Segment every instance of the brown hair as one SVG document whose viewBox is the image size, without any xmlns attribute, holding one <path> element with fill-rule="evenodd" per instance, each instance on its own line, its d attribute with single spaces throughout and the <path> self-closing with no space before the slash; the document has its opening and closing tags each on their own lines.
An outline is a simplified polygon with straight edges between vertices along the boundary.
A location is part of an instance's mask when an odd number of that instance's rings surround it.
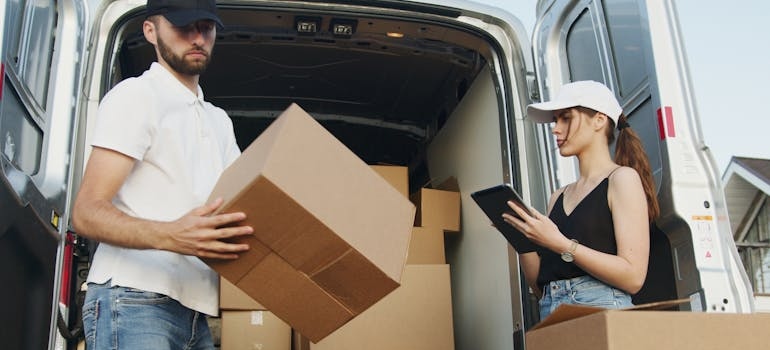
<svg viewBox="0 0 770 350">
<path fill-rule="evenodd" d="M 637 133 L 630 128 L 626 116 L 622 113 L 618 119 L 618 130 L 614 161 L 621 166 L 627 166 L 636 170 L 640 177 L 647 201 L 648 211 L 648 217 L 651 222 L 660 214 L 660 210 L 656 194 L 654 181 L 649 160 Z M 610 145 L 615 139 L 615 124 L 610 122 L 611 127 L 606 129 L 608 142 Z"/>
</svg>

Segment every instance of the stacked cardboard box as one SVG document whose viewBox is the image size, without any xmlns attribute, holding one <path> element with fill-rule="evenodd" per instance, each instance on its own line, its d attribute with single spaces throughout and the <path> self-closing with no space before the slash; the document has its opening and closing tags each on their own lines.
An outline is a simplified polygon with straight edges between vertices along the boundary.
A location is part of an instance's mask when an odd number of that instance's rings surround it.
<svg viewBox="0 0 770 350">
<path fill-rule="evenodd" d="M 225 279 L 220 278 L 220 317 L 221 337 L 220 348 L 223 350 L 256 349 L 291 350 L 291 327 L 237 287 Z"/>
<path fill-rule="evenodd" d="M 211 260 L 205 261 L 225 279 L 312 341 L 319 341 L 370 307 L 399 286 L 405 263 L 415 214 L 414 205 L 299 107 L 293 104 L 267 128 L 220 177 L 209 198 L 223 197 L 224 203 L 218 212 L 244 212 L 248 214 L 243 224 L 254 227 L 254 234 L 230 240 L 250 244 L 250 250 L 233 261 Z"/>
<path fill-rule="evenodd" d="M 291 350 L 291 340 L 292 332 L 290 326 L 269 311 L 263 310 L 249 310 L 247 311 L 223 311 L 221 317 L 222 336 L 221 337 L 221 350 L 228 350 L 255 349 L 287 350 Z"/>
<path fill-rule="evenodd" d="M 371 165 L 371 168 L 405 197 L 409 197 L 409 191 L 408 168 L 403 166 L 381 165 Z"/>
<path fill-rule="evenodd" d="M 316 343 L 306 343 L 309 350 L 383 350 L 398 349 L 431 350 L 454 350 L 454 341 L 450 286 L 449 265 L 443 264 L 422 264 L 420 265 L 406 265 L 402 281 L 402 286 L 357 317 L 324 339 Z"/>
<path fill-rule="evenodd" d="M 220 289 L 219 302 L 220 310 L 266 310 L 266 308 L 226 279 L 220 277 Z"/>
<path fill-rule="evenodd" d="M 459 192 L 452 190 L 423 188 L 411 195 L 411 199 L 415 204 L 417 208 L 417 213 L 415 217 L 415 226 L 421 227 L 440 228 L 447 232 L 460 232 L 460 196 Z"/>
<path fill-rule="evenodd" d="M 412 228 L 412 236 L 401 286 L 362 314 L 321 341 L 314 343 L 295 337 L 294 350 L 345 350 L 362 349 L 373 350 L 398 349 L 449 350 L 454 349 L 454 340 L 450 277 L 450 267 L 446 262 L 444 250 L 444 231 L 459 231 L 459 194 L 455 192 L 422 189 L 415 196 L 428 220 L 416 220 L 426 226 Z M 405 196 L 408 191 L 407 169 L 399 166 L 373 166 L 374 169 Z"/>
</svg>

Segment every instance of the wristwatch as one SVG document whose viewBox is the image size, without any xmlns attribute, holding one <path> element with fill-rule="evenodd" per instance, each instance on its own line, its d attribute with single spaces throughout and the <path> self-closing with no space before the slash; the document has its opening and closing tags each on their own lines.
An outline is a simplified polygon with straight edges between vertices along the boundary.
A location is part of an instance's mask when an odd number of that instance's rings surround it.
<svg viewBox="0 0 770 350">
<path fill-rule="evenodd" d="M 574 253 L 577 247 L 578 243 L 579 242 L 575 239 L 571 239 L 572 242 L 570 246 L 568 251 L 561 253 L 561 259 L 566 262 L 573 262 L 574 260 Z"/>
</svg>

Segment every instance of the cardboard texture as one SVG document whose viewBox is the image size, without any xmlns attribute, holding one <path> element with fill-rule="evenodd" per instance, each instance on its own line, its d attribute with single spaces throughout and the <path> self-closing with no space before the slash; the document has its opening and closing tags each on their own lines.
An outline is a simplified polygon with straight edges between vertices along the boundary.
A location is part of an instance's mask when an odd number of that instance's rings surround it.
<svg viewBox="0 0 770 350">
<path fill-rule="evenodd" d="M 423 188 L 413 194 L 410 198 L 417 208 L 417 213 L 415 219 L 415 226 L 425 227 L 442 228 L 444 231 L 455 232 L 460 232 L 460 192 Z"/>
<path fill-rule="evenodd" d="M 414 227 L 412 233 L 412 237 L 407 258 L 407 264 L 446 264 L 444 240 L 444 233 L 442 229 L 438 228 L 418 227 Z"/>
<path fill-rule="evenodd" d="M 409 189 L 408 168 L 404 166 L 382 165 L 373 165 L 370 167 L 374 170 L 387 181 L 403 195 L 408 198 L 409 196 L 408 187 Z"/>
<path fill-rule="evenodd" d="M 225 310 L 265 310 L 267 309 L 226 279 L 220 277 L 220 309 Z"/>
<path fill-rule="evenodd" d="M 288 324 L 284 322 L 269 311 L 256 310 L 254 311 L 223 311 L 221 317 L 222 330 L 221 343 L 221 350 L 242 350 L 249 349 L 272 350 L 290 350 L 292 345 L 292 331 Z"/>
<path fill-rule="evenodd" d="M 264 131 L 221 176 L 209 198 L 223 197 L 224 203 L 218 212 L 246 212 L 248 217 L 241 224 L 253 226 L 254 234 L 230 240 L 250 244 L 250 250 L 234 261 L 205 260 L 219 274 L 313 341 L 318 341 L 398 287 L 405 262 L 416 208 L 386 181 L 299 107 L 293 104 Z"/>
<path fill-rule="evenodd" d="M 569 305 L 565 305 L 559 321 L 534 328 L 526 334 L 527 350 L 569 349 L 574 350 L 671 350 L 694 349 L 765 349 L 770 343 L 770 332 L 767 332 L 767 326 L 770 322 L 770 314 L 736 314 L 675 311 L 623 310 L 609 310 Z"/>
<path fill-rule="evenodd" d="M 406 265 L 401 287 L 381 300 L 372 307 L 320 342 L 309 344 L 311 350 L 358 350 L 362 349 L 373 350 L 408 349 L 421 350 L 454 350 L 454 340 L 449 265 L 432 264 L 434 265 Z M 299 346 L 294 350 L 306 350 Z"/>
</svg>

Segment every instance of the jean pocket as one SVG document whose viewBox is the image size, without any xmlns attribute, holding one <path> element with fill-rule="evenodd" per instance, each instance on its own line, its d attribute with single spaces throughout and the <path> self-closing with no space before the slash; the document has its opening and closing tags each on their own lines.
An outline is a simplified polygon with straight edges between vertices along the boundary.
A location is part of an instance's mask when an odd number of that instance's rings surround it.
<svg viewBox="0 0 770 350">
<path fill-rule="evenodd" d="M 154 292 L 144 291 L 139 289 L 123 287 L 121 287 L 118 296 L 122 304 L 141 304 L 145 305 L 150 304 L 161 304 L 170 302 L 173 300 L 166 295 Z"/>
<path fill-rule="evenodd" d="M 593 282 L 588 282 L 575 287 L 570 295 L 573 303 L 581 305 L 603 307 L 614 307 L 617 305 L 614 293 L 614 289 L 600 282 L 597 281 Z"/>
</svg>

